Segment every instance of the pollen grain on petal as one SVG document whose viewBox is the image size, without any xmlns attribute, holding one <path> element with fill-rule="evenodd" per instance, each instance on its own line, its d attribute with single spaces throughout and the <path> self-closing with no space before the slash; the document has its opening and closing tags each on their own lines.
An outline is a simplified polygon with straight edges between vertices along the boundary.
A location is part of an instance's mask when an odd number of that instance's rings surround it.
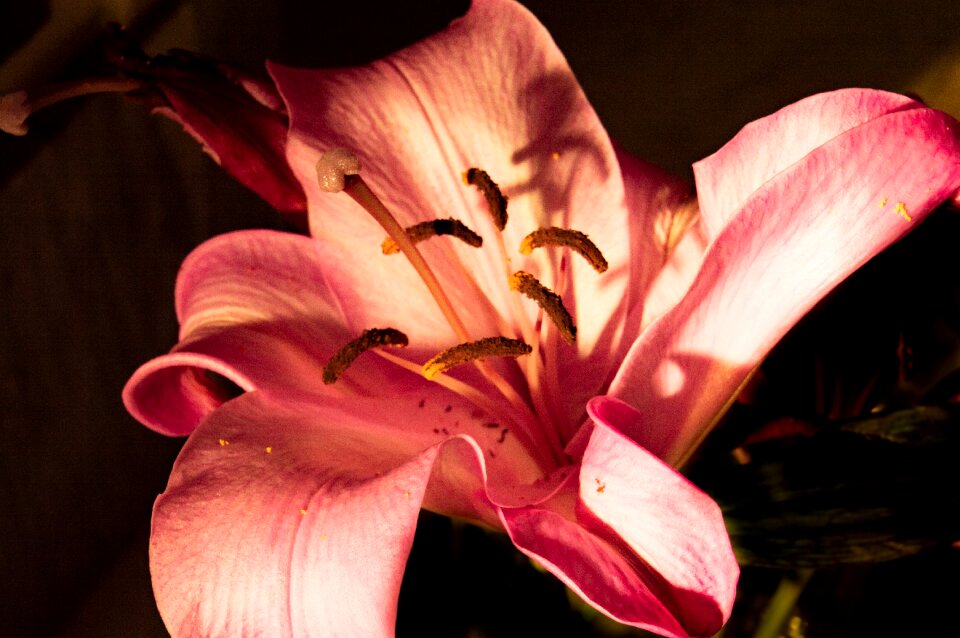
<svg viewBox="0 0 960 638">
<path fill-rule="evenodd" d="M 605 482 L 598 478 L 595 478 L 596 486 L 597 484 L 596 491 L 597 493 L 602 494 L 605 492 L 606 486 Z"/>
<path fill-rule="evenodd" d="M 527 235 L 521 242 L 519 250 L 521 254 L 528 255 L 532 253 L 533 249 L 545 246 L 561 246 L 568 247 L 579 254 L 599 273 L 605 272 L 608 267 L 608 263 L 599 249 L 587 235 L 579 231 L 554 227 L 540 228 Z"/>
<path fill-rule="evenodd" d="M 896 213 L 906 221 L 911 223 L 912 217 L 908 212 L 905 205 L 903 201 L 898 201 L 894 209 L 895 214 Z"/>
<path fill-rule="evenodd" d="M 544 286 L 532 275 L 523 271 L 518 271 L 510 277 L 509 284 L 511 289 L 520 292 L 537 303 L 541 307 L 557 328 L 560 335 L 567 343 L 573 345 L 576 340 L 576 327 L 570 314 L 563 304 L 560 296 Z"/>
<path fill-rule="evenodd" d="M 471 342 L 459 344 L 438 354 L 423 365 L 422 374 L 426 379 L 431 380 L 441 373 L 454 367 L 479 359 L 487 357 L 515 357 L 532 353 L 532 347 L 521 340 L 502 337 L 490 337 Z"/>
<path fill-rule="evenodd" d="M 334 193 L 342 191 L 345 187 L 345 181 L 347 176 L 360 174 L 361 166 L 359 158 L 350 150 L 343 148 L 335 148 L 325 152 L 321 157 L 316 166 L 318 182 L 321 190 L 325 192 Z"/>
<path fill-rule="evenodd" d="M 218 438 L 218 442 L 221 447 L 225 447 L 230 444 L 228 440 L 223 438 Z"/>
<path fill-rule="evenodd" d="M 328 362 L 324 368 L 323 375 L 324 384 L 334 384 L 359 355 L 370 349 L 384 346 L 403 347 L 408 346 L 408 339 L 406 335 L 398 330 L 391 328 L 372 328 L 364 331 L 361 336 L 344 345 Z"/>
<path fill-rule="evenodd" d="M 507 205 L 507 199 L 502 193 L 499 187 L 484 170 L 476 168 L 470 168 L 463 175 L 463 180 L 466 184 L 476 186 L 483 195 L 487 203 L 490 214 L 498 230 L 503 231 L 508 220 Z"/>
<path fill-rule="evenodd" d="M 446 235 L 455 237 L 473 247 L 481 247 L 483 242 L 482 238 L 459 220 L 451 218 L 424 221 L 406 228 L 405 231 L 414 244 L 436 236 Z M 381 247 L 384 255 L 400 253 L 400 249 L 396 241 L 389 237 L 383 240 Z"/>
</svg>

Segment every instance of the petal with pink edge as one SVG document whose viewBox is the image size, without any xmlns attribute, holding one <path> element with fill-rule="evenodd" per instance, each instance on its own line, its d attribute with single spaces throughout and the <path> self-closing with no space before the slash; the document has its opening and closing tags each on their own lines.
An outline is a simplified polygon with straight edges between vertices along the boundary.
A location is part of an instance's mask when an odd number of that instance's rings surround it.
<svg viewBox="0 0 960 638">
<path fill-rule="evenodd" d="M 845 89 L 815 95 L 796 102 L 767 117 L 748 124 L 714 155 L 694 164 L 698 199 L 709 239 L 715 238 L 730 219 L 762 184 L 813 150 L 846 131 L 889 113 L 923 107 L 921 103 L 902 95 L 869 89 Z"/>
<path fill-rule="evenodd" d="M 338 407 L 277 402 L 256 391 L 223 406 L 199 427 L 181 452 L 165 493 L 158 498 L 154 511 L 150 561 L 155 593 L 163 619 L 174 636 L 268 635 L 273 636 L 393 636 L 398 592 L 421 504 L 426 501 L 474 519 L 497 522 L 483 496 L 481 453 L 468 439 L 455 438 L 444 444 L 421 448 L 386 437 L 371 435 L 363 421 Z M 447 471 L 436 482 L 432 478 L 438 458 L 452 452 L 458 461 L 472 459 L 473 467 L 461 467 L 469 485 L 454 485 L 457 476 Z"/>
<path fill-rule="evenodd" d="M 210 412 L 230 396 L 207 372 L 225 377 L 244 390 L 265 389 L 288 394 L 336 394 L 355 397 L 390 392 L 423 392 L 422 396 L 446 392 L 413 372 L 399 369 L 373 354 L 361 356 L 333 388 L 322 385 L 322 367 L 339 348 L 369 327 L 396 327 L 411 336 L 411 347 L 399 352 L 420 363 L 434 355 L 441 346 L 421 337 L 426 329 L 440 330 L 445 326 L 426 317 L 405 317 L 394 310 L 403 301 L 392 297 L 385 282 L 368 282 L 366 286 L 337 297 L 331 290 L 330 280 L 340 278 L 349 264 L 338 263 L 319 250 L 310 238 L 269 231 L 243 231 L 214 238 L 193 251 L 181 268 L 176 291 L 177 312 L 181 323 L 181 340 L 173 352 L 148 362 L 135 373 L 124 390 L 124 400 L 131 413 L 149 427 L 174 436 L 187 434 Z"/>
<path fill-rule="evenodd" d="M 753 369 L 787 330 L 825 294 L 862 264 L 918 224 L 935 207 L 953 195 L 960 183 L 960 143 L 955 120 L 944 114 L 924 107 L 890 112 L 851 129 L 821 145 L 765 183 L 747 199 L 711 245 L 697 279 L 678 305 L 652 325 L 631 349 L 609 392 L 633 405 L 644 418 L 621 426 L 624 433 L 673 465 L 683 460 L 698 444 Z M 738 164 L 733 165 L 730 179 L 736 184 Z"/>
<path fill-rule="evenodd" d="M 589 409 L 596 424 L 584 455 L 579 477 L 572 477 L 566 491 L 535 507 L 502 509 L 504 524 L 516 545 L 593 605 L 616 620 L 668 636 L 712 636 L 731 614 L 739 572 L 719 509 L 713 501 L 670 467 L 616 431 L 607 421 L 617 422 L 633 409 L 613 399 L 592 399 Z"/>
</svg>

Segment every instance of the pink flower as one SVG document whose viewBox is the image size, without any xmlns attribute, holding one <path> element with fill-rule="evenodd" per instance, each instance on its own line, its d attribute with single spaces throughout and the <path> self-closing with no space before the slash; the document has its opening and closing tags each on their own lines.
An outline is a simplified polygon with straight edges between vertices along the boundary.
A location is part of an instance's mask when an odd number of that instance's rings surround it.
<svg viewBox="0 0 960 638">
<path fill-rule="evenodd" d="M 504 530 L 518 548 L 611 618 L 669 636 L 709 636 L 730 616 L 738 572 L 717 505 L 670 467 L 687 458 L 770 347 L 830 288 L 917 223 L 960 186 L 960 145 L 954 120 L 899 95 L 853 89 L 812 97 L 746 127 L 727 146 L 695 167 L 703 226 L 690 226 L 696 208 L 679 182 L 615 150 L 548 34 L 524 9 L 505 0 L 476 0 L 470 12 L 443 32 L 364 68 L 312 71 L 269 66 L 291 122 L 285 155 L 307 198 L 312 238 L 259 230 L 229 234 L 204 243 L 184 263 L 177 285 L 180 344 L 135 372 L 125 391 L 126 406 L 141 422 L 165 434 L 190 436 L 154 509 L 151 562 L 156 598 L 173 635 L 393 635 L 399 584 L 421 507 Z M 480 248 L 443 236 L 417 245 L 437 284 L 402 255 L 382 255 L 383 229 L 349 196 L 321 191 L 315 168 L 324 152 L 341 146 L 357 151 L 364 181 L 404 226 L 438 218 L 456 217 L 484 239 Z M 516 357 L 492 357 L 424 379 L 420 365 L 457 344 L 488 337 L 523 340 L 532 352 Z M 410 343 L 405 349 L 382 348 L 360 355 L 331 386 L 323 383 L 324 368 L 349 341 L 373 327 L 400 330 Z M 602 274 L 572 249 L 552 246 L 517 252 L 526 234 L 548 226 L 585 232 L 609 264 Z M 459 181 L 469 167 L 485 169 L 510 197 L 506 224 L 496 223 L 481 192 Z M 518 271 L 528 272 L 558 295 L 567 317 L 546 292 L 546 312 L 518 291 Z M 246 391 L 236 399 L 215 380 L 218 374 Z M 345 189 L 359 200 L 367 196 L 355 175 Z"/>
</svg>

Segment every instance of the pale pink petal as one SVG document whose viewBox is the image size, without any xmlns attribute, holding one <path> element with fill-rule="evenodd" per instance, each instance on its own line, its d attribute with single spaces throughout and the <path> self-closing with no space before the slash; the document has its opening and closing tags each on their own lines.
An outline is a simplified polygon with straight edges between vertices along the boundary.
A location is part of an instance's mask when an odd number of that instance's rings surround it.
<svg viewBox="0 0 960 638">
<path fill-rule="evenodd" d="M 322 150 L 343 146 L 356 150 L 363 164 L 362 176 L 405 225 L 436 216 L 457 216 L 483 236 L 486 244 L 478 250 L 445 238 L 422 244 L 424 253 L 464 316 L 487 317 L 484 322 L 497 334 L 497 314 L 515 326 L 516 303 L 507 285 L 508 267 L 502 260 L 486 205 L 476 189 L 461 182 L 460 173 L 473 165 L 486 170 L 510 198 L 505 240 L 510 270 L 527 269 L 553 288 L 565 276 L 566 296 L 579 328 L 577 349 L 561 346 L 556 356 L 577 361 L 585 378 L 606 377 L 619 338 L 630 271 L 626 211 L 620 171 L 608 137 L 547 31 L 520 5 L 500 0 L 477 0 L 465 16 L 440 33 L 369 66 L 333 71 L 293 69 L 272 64 L 269 68 L 291 113 L 291 130 L 287 156 L 308 197 L 313 232 L 324 250 L 352 263 L 357 281 L 385 278 L 409 301 L 396 309 L 398 313 L 437 314 L 433 302 L 402 258 L 391 257 L 387 267 L 379 253 L 382 230 L 346 195 L 319 192 L 314 166 Z M 611 264 L 610 270 L 600 277 L 575 254 L 569 260 L 566 274 L 558 272 L 559 251 L 540 249 L 528 258 L 516 252 L 523 236 L 542 225 L 573 227 L 592 236 Z M 537 313 L 534 303 L 519 299 L 530 324 Z M 477 300 L 489 295 L 494 311 Z M 468 283 L 473 277 L 483 294 Z"/>
<path fill-rule="evenodd" d="M 617 156 L 623 176 L 630 216 L 631 257 L 630 314 L 626 329 L 627 348 L 646 325 L 675 304 L 690 285 L 699 267 L 706 244 L 696 199 L 689 184 L 644 161 L 617 148 Z"/>
<path fill-rule="evenodd" d="M 652 325 L 632 348 L 609 393 L 630 402 L 643 417 L 633 424 L 622 426 L 624 433 L 672 464 L 680 461 L 694 448 L 752 370 L 792 324 L 843 278 L 921 221 L 929 211 L 952 195 L 960 182 L 960 147 L 955 120 L 939 112 L 921 107 L 889 113 L 854 128 L 820 146 L 760 187 L 728 222 L 707 253 L 701 272 L 682 302 Z"/>
<path fill-rule="evenodd" d="M 630 284 L 626 292 L 626 318 L 620 335 L 609 335 L 610 361 L 621 361 L 644 327 L 654 318 L 673 306 L 690 285 L 698 269 L 706 244 L 699 225 L 695 199 L 689 184 L 657 167 L 631 155 L 615 144 L 616 154 L 623 178 L 626 206 L 629 212 L 625 227 L 611 228 L 617 236 L 595 237 L 597 243 L 611 245 L 627 237 L 630 243 L 629 278 Z M 582 356 L 560 347 L 555 385 L 549 377 L 543 388 L 549 405 L 565 428 L 564 434 L 569 438 L 585 419 L 585 403 L 610 382 L 616 369 L 599 370 L 586 367 Z M 578 317 L 579 325 L 590 321 L 610 326 L 607 318 L 582 311 Z M 595 276 L 594 286 L 606 286 L 605 276 Z"/>
<path fill-rule="evenodd" d="M 730 615 L 736 591 L 738 570 L 718 506 L 713 501 L 670 467 L 617 432 L 609 423 L 621 420 L 620 411 L 633 409 L 615 400 L 602 398 L 591 401 L 590 412 L 596 423 L 577 478 L 572 476 L 567 490 L 534 507 L 502 509 L 504 524 L 516 545 L 596 607 L 618 621 L 670 636 L 712 636 Z"/>
<path fill-rule="evenodd" d="M 392 400 L 378 400 L 360 417 L 352 404 L 337 400 L 279 401 L 258 390 L 223 405 L 197 428 L 180 454 L 166 490 L 155 505 L 151 543 L 151 571 L 160 612 L 174 636 L 225 635 L 316 636 L 345 635 L 392 636 L 398 589 L 420 507 L 500 528 L 490 489 L 520 501 L 537 491 L 523 488 L 524 479 L 488 457 L 474 436 L 426 436 L 422 433 L 441 420 L 442 409 L 427 410 Z M 371 426 L 370 418 L 392 423 L 396 432 L 387 437 Z M 501 476 L 505 480 L 499 488 L 487 481 Z"/>
<path fill-rule="evenodd" d="M 224 407 L 198 428 L 181 453 L 165 493 L 157 501 L 154 512 L 150 562 L 156 598 L 165 623 L 174 636 L 393 636 L 397 596 L 421 504 L 438 450 L 437 446 L 406 457 L 393 445 L 369 436 L 341 411 L 312 415 L 302 407 L 273 403 L 254 392 Z"/>
<path fill-rule="evenodd" d="M 596 397 L 587 406 L 596 426 L 581 462 L 581 502 L 607 525 L 669 584 L 684 627 L 693 634 L 716 632 L 718 618 L 712 615 L 719 609 L 725 623 L 733 607 L 739 570 L 728 537 L 720 509 L 712 500 L 681 475 L 619 432 L 617 426 L 629 416 L 628 424 L 643 416 L 633 412 L 632 406 L 608 397 Z M 684 596 L 696 593 L 686 602 Z"/>
<path fill-rule="evenodd" d="M 379 291 L 376 282 L 336 299 L 330 291 L 329 279 L 341 277 L 347 265 L 330 262 L 310 238 L 271 231 L 244 231 L 214 238 L 196 249 L 183 264 L 177 284 L 177 311 L 181 324 L 181 340 L 172 352 L 147 363 L 134 374 L 124 391 L 124 400 L 131 414 L 153 429 L 172 435 L 188 435 L 204 417 L 230 397 L 228 392 L 206 372 L 226 377 L 243 390 L 264 390 L 292 398 L 325 394 L 355 405 L 361 415 L 368 404 L 360 398 L 392 396 L 415 405 L 423 401 L 432 408 L 451 406 L 446 418 L 434 424 L 440 433 L 470 432 L 502 453 L 495 463 L 511 463 L 529 456 L 506 451 L 519 443 L 513 435 L 498 443 L 503 427 L 512 428 L 510 405 L 492 400 L 478 407 L 464 397 L 422 377 L 417 370 L 402 369 L 371 352 L 360 356 L 333 387 L 322 383 L 322 369 L 332 355 L 366 327 L 394 327 L 411 335 L 411 347 L 390 351 L 419 365 L 437 352 L 413 339 L 437 324 L 425 317 L 418 325 L 415 319 L 394 316 L 386 286 L 368 300 L 362 295 Z M 483 427 L 493 421 L 504 424 L 497 428 Z M 489 389 L 474 379 L 482 393 Z"/>
<path fill-rule="evenodd" d="M 748 124 L 717 153 L 694 165 L 699 203 L 709 238 L 714 239 L 730 219 L 744 204 L 749 197 L 768 180 L 824 143 L 853 128 L 888 113 L 922 107 L 920 103 L 903 95 L 868 89 L 846 89 L 814 95 L 796 102 L 769 116 Z"/>
</svg>

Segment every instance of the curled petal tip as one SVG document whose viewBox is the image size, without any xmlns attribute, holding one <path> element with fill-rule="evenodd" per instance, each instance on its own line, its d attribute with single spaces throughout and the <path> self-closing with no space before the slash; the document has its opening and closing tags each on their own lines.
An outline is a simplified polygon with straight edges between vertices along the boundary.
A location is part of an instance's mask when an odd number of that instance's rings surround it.
<svg viewBox="0 0 960 638">
<path fill-rule="evenodd" d="M 350 150 L 343 148 L 335 148 L 325 152 L 317 163 L 316 170 L 320 189 L 325 192 L 335 193 L 343 190 L 345 186 L 345 177 L 349 175 L 357 175 L 361 169 L 360 159 Z"/>
<path fill-rule="evenodd" d="M 27 131 L 26 120 L 31 112 L 27 105 L 27 93 L 24 91 L 18 91 L 6 95 L 0 96 L 0 130 L 13 135 L 21 136 L 26 135 Z"/>
</svg>

